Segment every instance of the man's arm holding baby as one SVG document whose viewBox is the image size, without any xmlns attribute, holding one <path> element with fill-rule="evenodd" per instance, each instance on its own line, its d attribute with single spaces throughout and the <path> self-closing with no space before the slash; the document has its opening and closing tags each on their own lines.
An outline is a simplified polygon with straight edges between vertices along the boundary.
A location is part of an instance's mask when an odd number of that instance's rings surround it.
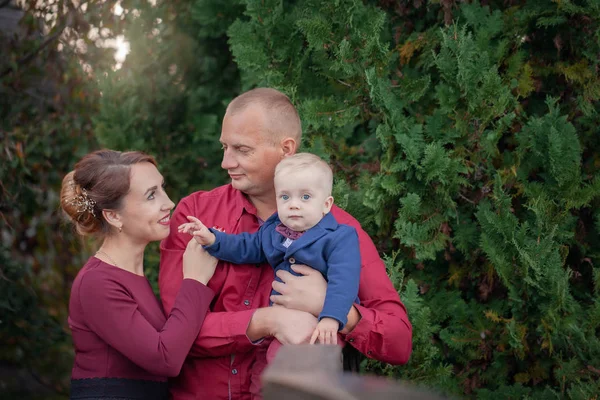
<svg viewBox="0 0 600 400">
<path fill-rule="evenodd" d="M 353 226 L 358 234 L 360 247 L 361 265 L 360 283 L 358 296 L 361 304 L 354 304 L 348 314 L 348 321 L 342 332 L 345 336 L 345 340 L 359 351 L 370 358 L 393 364 L 403 364 L 407 362 L 412 350 L 412 328 L 407 315 L 406 310 L 386 272 L 385 266 L 372 241 L 357 221 L 335 206 L 332 210 L 338 222 Z M 281 295 L 270 297 L 273 302 L 291 309 L 306 311 L 316 316 L 320 314 L 323 308 L 327 284 L 319 272 L 307 266 L 295 265 L 291 268 L 303 276 L 295 276 L 285 271 L 278 271 L 277 275 L 283 282 L 273 281 L 273 288 Z"/>
</svg>

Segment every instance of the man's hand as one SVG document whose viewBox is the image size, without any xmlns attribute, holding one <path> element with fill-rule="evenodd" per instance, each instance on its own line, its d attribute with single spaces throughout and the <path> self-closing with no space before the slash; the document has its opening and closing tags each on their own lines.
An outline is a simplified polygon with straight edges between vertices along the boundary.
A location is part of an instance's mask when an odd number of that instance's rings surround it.
<svg viewBox="0 0 600 400">
<path fill-rule="evenodd" d="M 316 317 L 321 313 L 324 304 L 327 287 L 327 283 L 321 273 L 306 265 L 294 265 L 290 268 L 303 276 L 295 276 L 285 270 L 279 270 L 276 274 L 283 282 L 273 281 L 272 288 L 281 295 L 272 295 L 270 298 L 273 303 L 284 306 L 288 309 L 298 310 L 308 312 Z"/>
<path fill-rule="evenodd" d="M 208 246 L 214 244 L 216 238 L 214 234 L 198 219 L 192 216 L 187 216 L 187 219 L 191 222 L 182 224 L 178 228 L 178 232 L 183 233 L 190 233 L 198 243 L 204 246 Z"/>
<path fill-rule="evenodd" d="M 291 310 L 278 306 L 258 308 L 252 318 L 246 332 L 248 338 L 252 341 L 256 341 L 267 336 L 273 336 L 283 344 L 299 344 L 308 343 L 313 332 L 317 324 L 317 319 L 307 312 L 295 310 Z"/>
<path fill-rule="evenodd" d="M 337 333 L 339 329 L 339 322 L 333 318 L 329 318 L 325 317 L 320 320 L 312 335 L 310 340 L 310 344 L 314 344 L 318 338 L 319 343 L 324 344 L 337 344 Z"/>
<path fill-rule="evenodd" d="M 283 344 L 301 344 L 308 343 L 313 332 L 317 324 L 317 319 L 309 313 L 296 310 L 289 310 L 283 307 L 278 307 L 270 307 L 274 313 L 272 335 Z"/>
</svg>

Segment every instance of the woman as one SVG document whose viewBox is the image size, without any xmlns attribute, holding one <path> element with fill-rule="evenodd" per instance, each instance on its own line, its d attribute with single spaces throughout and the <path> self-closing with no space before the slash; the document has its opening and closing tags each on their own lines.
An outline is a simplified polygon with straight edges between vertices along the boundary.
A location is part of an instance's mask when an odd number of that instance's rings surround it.
<svg viewBox="0 0 600 400">
<path fill-rule="evenodd" d="M 183 282 L 171 313 L 166 317 L 144 274 L 143 255 L 148 243 L 166 238 L 170 229 L 170 213 L 174 205 L 165 192 L 163 178 L 157 169 L 155 159 L 141 152 L 122 152 L 102 150 L 87 155 L 77 163 L 74 170 L 64 177 L 61 193 L 61 206 L 80 234 L 101 237 L 102 244 L 94 256 L 90 258 L 78 274 L 72 286 L 69 308 L 69 321 L 75 349 L 75 359 L 72 374 L 71 399 L 137 399 L 162 400 L 168 398 L 167 377 L 178 375 L 187 354 L 198 333 L 214 294 L 206 285 L 214 273 L 217 260 L 208 254 L 193 239 L 189 242 L 183 257 Z"/>
</svg>

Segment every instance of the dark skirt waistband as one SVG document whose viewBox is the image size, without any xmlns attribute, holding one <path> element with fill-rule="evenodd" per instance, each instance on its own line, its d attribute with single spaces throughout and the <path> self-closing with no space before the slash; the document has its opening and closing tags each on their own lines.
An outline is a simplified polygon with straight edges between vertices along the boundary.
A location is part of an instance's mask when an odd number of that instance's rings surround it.
<svg viewBox="0 0 600 400">
<path fill-rule="evenodd" d="M 90 378 L 88 379 L 75 379 L 71 380 L 71 390 L 70 399 L 78 399 L 95 400 L 104 399 L 133 400 L 169 400 L 168 382 L 141 380 L 118 378 Z"/>
</svg>

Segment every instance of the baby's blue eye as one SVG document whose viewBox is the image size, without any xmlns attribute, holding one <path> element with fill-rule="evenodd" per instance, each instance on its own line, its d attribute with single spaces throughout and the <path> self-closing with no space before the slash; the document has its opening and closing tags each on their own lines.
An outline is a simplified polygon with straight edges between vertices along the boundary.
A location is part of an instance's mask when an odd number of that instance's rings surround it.
<svg viewBox="0 0 600 400">
<path fill-rule="evenodd" d="M 281 198 L 284 200 L 288 200 L 289 198 L 289 196 L 287 195 L 281 195 Z"/>
<path fill-rule="evenodd" d="M 302 197 L 303 200 L 308 200 L 310 199 L 310 195 L 306 194 L 305 193 Z"/>
</svg>

